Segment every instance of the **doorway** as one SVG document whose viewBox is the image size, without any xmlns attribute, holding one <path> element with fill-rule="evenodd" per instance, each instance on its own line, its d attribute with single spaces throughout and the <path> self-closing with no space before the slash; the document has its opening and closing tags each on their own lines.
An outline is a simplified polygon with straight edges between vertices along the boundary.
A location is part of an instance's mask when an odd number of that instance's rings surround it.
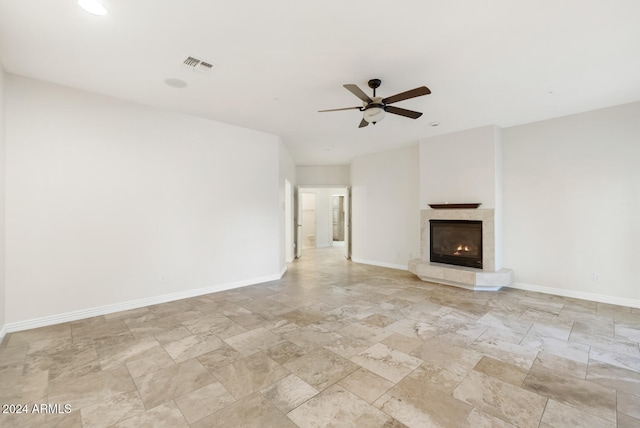
<svg viewBox="0 0 640 428">
<path fill-rule="evenodd" d="M 301 250 L 313 248 L 345 247 L 345 257 L 350 259 L 349 244 L 350 227 L 349 220 L 349 188 L 343 187 L 298 187 L 298 216 L 300 220 L 298 224 L 299 235 L 297 241 Z"/>
<path fill-rule="evenodd" d="M 336 195 L 335 193 L 332 197 L 332 230 L 333 246 L 345 246 L 345 209 L 344 205 L 345 195 Z"/>
<path fill-rule="evenodd" d="M 309 192 L 303 192 L 301 200 L 302 216 L 302 232 L 301 230 L 302 249 L 316 248 L 317 244 L 316 238 L 317 234 L 316 203 L 316 194 Z"/>
</svg>

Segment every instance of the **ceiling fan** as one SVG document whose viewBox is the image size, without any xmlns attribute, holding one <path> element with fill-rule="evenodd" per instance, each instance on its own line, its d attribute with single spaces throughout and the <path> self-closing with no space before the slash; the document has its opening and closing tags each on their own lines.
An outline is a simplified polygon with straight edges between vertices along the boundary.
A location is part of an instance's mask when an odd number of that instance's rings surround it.
<svg viewBox="0 0 640 428">
<path fill-rule="evenodd" d="M 318 112 L 326 112 L 356 109 L 363 112 L 363 118 L 359 124 L 359 128 L 365 127 L 370 123 L 375 124 L 384 118 L 385 112 L 403 116 L 415 119 L 419 118 L 423 113 L 405 109 L 389 105 L 397 102 L 416 97 L 430 94 L 432 92 L 425 86 L 423 86 L 404 92 L 386 98 L 376 97 L 376 90 L 381 84 L 381 79 L 372 79 L 368 81 L 368 86 L 373 89 L 373 98 L 369 97 L 356 84 L 343 84 L 344 87 L 363 101 L 363 106 L 350 107 L 326 110 L 321 110 Z"/>
</svg>

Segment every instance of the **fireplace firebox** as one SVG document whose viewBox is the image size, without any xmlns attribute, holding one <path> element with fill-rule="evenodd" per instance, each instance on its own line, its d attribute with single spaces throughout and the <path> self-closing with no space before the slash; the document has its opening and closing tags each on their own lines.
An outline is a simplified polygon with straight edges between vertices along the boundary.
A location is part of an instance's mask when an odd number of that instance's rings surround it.
<svg viewBox="0 0 640 428">
<path fill-rule="evenodd" d="M 482 221 L 460 220 L 432 220 L 430 221 L 430 261 L 435 262 L 482 269 L 483 265 L 482 244 Z"/>
</svg>

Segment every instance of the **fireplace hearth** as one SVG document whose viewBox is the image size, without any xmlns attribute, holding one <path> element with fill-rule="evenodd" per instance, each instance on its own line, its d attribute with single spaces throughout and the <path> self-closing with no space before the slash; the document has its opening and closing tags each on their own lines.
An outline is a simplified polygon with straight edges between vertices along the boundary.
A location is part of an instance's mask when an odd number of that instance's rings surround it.
<svg viewBox="0 0 640 428">
<path fill-rule="evenodd" d="M 432 262 L 477 268 L 482 270 L 483 266 L 482 241 L 482 221 L 464 220 L 432 220 L 430 222 L 430 261 Z"/>
</svg>

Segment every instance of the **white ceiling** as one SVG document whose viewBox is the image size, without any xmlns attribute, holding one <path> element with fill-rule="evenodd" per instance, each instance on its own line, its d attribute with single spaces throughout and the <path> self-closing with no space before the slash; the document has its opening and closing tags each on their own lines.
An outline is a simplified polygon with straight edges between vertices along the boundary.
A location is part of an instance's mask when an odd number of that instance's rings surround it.
<svg viewBox="0 0 640 428">
<path fill-rule="evenodd" d="M 8 72 L 280 135 L 298 165 L 348 164 L 355 156 L 406 145 L 428 136 L 491 124 L 505 127 L 640 100 L 640 0 L 452 0 L 339 0 L 103 0 L 110 13 L 104 17 L 91 16 L 77 7 L 76 0 L 0 0 L 0 62 Z M 388 114 L 378 125 L 357 129 L 363 113 L 356 110 L 322 113 L 317 110 L 361 105 L 359 100 L 341 85 L 353 82 L 370 94 L 367 81 L 372 78 L 383 79 L 378 95 L 387 96 L 426 84 L 433 94 L 400 102 L 396 106 L 425 113 L 416 120 Z M 180 64 L 188 54 L 213 62 L 215 69 L 209 75 L 188 70 Z M 188 86 L 179 90 L 163 83 L 169 78 L 184 80 Z M 437 127 L 429 126 L 434 120 L 442 123 Z"/>
</svg>

